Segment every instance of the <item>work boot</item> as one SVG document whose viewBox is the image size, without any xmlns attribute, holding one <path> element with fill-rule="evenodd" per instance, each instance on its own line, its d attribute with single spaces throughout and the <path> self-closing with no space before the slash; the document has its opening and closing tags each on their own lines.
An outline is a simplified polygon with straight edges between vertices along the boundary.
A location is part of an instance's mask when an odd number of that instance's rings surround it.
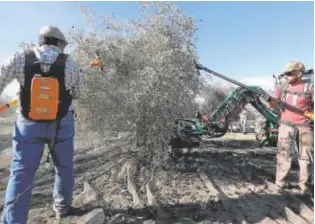
<svg viewBox="0 0 315 224">
<path fill-rule="evenodd" d="M 69 210 L 71 209 L 65 209 L 60 207 L 59 204 L 54 203 L 53 206 L 53 211 L 55 212 L 55 216 L 57 220 L 61 219 L 61 218 L 65 217 L 69 214 Z"/>
<path fill-rule="evenodd" d="M 72 207 L 72 206 L 66 209 L 67 208 L 63 208 L 58 204 L 54 203 L 53 208 L 54 213 L 55 211 L 55 218 L 58 220 L 65 217 L 74 215 L 76 216 L 84 214 L 85 212 L 83 208 L 76 207 Z"/>
<path fill-rule="evenodd" d="M 291 190 L 291 192 L 297 195 L 303 196 L 310 195 L 311 197 L 312 193 L 308 187 L 306 186 L 298 186 L 298 187 Z"/>
<path fill-rule="evenodd" d="M 308 189 L 305 185 L 303 186 L 299 186 L 300 190 L 300 194 L 303 195 L 307 193 Z"/>
<path fill-rule="evenodd" d="M 281 191 L 285 189 L 288 189 L 290 187 L 290 183 L 287 181 L 280 181 L 275 183 L 278 191 L 280 192 Z"/>
<path fill-rule="evenodd" d="M 56 203 L 55 202 L 53 206 L 53 210 L 55 213 L 55 217 L 58 221 L 59 220 L 62 218 L 69 216 L 78 214 L 82 213 L 82 210 L 79 208 L 70 207 L 66 208 L 60 206 L 60 205 Z"/>
</svg>

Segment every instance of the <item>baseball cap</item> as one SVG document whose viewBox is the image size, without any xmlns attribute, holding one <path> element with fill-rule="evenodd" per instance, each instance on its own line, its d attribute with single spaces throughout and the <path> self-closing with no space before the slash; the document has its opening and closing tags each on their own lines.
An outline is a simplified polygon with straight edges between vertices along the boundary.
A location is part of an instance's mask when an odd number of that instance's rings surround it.
<svg viewBox="0 0 315 224">
<path fill-rule="evenodd" d="M 305 72 L 305 67 L 303 63 L 296 61 L 291 61 L 287 63 L 284 70 L 284 73 L 288 73 L 294 71 L 298 71 Z"/>
<path fill-rule="evenodd" d="M 60 40 L 65 42 L 67 45 L 68 43 L 64 35 L 59 28 L 56 27 L 51 25 L 47 25 L 47 26 L 42 27 L 39 33 L 39 36 L 42 37 L 52 37 Z"/>
</svg>

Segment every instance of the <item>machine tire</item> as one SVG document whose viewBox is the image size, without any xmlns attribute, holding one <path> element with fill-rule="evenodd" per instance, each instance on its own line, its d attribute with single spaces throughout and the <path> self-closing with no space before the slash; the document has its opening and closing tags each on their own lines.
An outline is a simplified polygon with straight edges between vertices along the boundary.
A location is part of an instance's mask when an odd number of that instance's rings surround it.
<svg viewBox="0 0 315 224">
<path fill-rule="evenodd" d="M 277 146 L 277 139 L 275 138 L 270 138 L 268 142 L 268 146 L 275 147 Z"/>
</svg>

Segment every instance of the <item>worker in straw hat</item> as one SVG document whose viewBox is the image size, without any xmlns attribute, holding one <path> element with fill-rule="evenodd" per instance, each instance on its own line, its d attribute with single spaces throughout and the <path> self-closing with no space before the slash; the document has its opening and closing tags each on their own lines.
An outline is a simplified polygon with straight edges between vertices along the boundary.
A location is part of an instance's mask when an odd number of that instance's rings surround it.
<svg viewBox="0 0 315 224">
<path fill-rule="evenodd" d="M 74 135 L 75 133 L 73 100 L 82 97 L 83 91 L 83 80 L 75 61 L 69 55 L 65 54 L 64 50 L 68 43 L 63 33 L 56 26 L 44 26 L 39 32 L 39 45 L 31 49 L 26 49 L 22 52 L 17 52 L 2 65 L 0 79 L 0 94 L 13 79 L 17 79 L 20 85 L 19 111 L 13 132 L 12 149 L 13 160 L 11 166 L 11 174 L 7 186 L 3 212 L 0 223 L 16 223 L 27 224 L 35 173 L 39 166 L 45 145 L 49 145 L 49 151 L 55 166 L 55 180 L 53 194 L 54 201 L 53 208 L 57 218 L 70 214 L 72 210 L 72 199 L 74 179 L 73 174 Z"/>
<path fill-rule="evenodd" d="M 280 121 L 278 143 L 277 163 L 276 178 L 275 182 L 279 189 L 289 187 L 289 183 L 286 179 L 291 168 L 292 156 L 293 152 L 297 152 L 300 171 L 299 172 L 299 177 L 298 184 L 300 193 L 304 195 L 307 191 L 307 184 L 310 174 L 310 167 L 311 151 L 313 147 L 313 129 L 312 124 L 309 119 L 306 118 L 302 115 L 288 109 L 282 108 Z M 305 72 L 305 67 L 303 63 L 296 61 L 290 61 L 286 66 L 283 74 L 286 81 L 285 85 L 277 87 L 275 91 L 275 98 L 287 103 L 307 112 L 312 112 L 314 107 L 314 83 L 302 81 L 302 77 Z M 276 103 L 270 100 L 270 106 L 275 107 Z"/>
</svg>

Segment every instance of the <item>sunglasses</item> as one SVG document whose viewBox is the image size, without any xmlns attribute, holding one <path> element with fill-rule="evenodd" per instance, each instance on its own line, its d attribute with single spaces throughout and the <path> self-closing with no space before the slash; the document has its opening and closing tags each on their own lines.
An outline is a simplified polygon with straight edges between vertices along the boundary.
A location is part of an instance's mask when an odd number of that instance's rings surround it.
<svg viewBox="0 0 315 224">
<path fill-rule="evenodd" d="M 289 72 L 284 73 L 284 76 L 292 76 L 296 74 L 295 72 L 299 71 L 298 70 L 294 70 Z"/>
</svg>

